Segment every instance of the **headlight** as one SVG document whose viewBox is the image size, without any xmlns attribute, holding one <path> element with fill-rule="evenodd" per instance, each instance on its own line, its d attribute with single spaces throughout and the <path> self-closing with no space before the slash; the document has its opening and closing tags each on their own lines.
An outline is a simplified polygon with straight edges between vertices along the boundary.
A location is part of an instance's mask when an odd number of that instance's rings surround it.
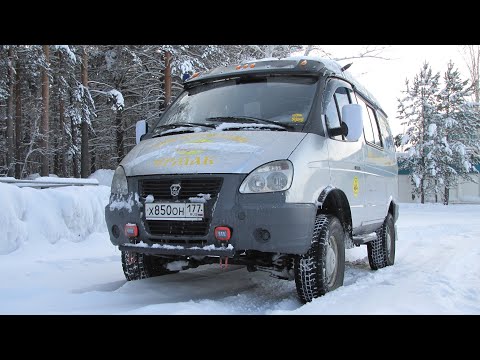
<svg viewBox="0 0 480 360">
<path fill-rule="evenodd" d="M 293 164 L 287 160 L 281 160 L 265 164 L 250 173 L 243 182 L 239 189 L 240 193 L 260 193 L 282 191 L 289 189 L 293 179 Z"/>
<path fill-rule="evenodd" d="M 122 166 L 118 166 L 114 173 L 111 186 L 111 193 L 114 194 L 124 195 L 128 194 L 128 185 L 126 175 L 124 170 Z"/>
</svg>

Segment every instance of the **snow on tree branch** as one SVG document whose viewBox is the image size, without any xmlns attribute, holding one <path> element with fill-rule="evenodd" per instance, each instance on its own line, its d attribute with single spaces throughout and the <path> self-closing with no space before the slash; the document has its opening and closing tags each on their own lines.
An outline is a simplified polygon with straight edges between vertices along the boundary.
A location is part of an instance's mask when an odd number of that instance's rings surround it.
<svg viewBox="0 0 480 360">
<path fill-rule="evenodd" d="M 59 50 L 66 54 L 69 60 L 74 64 L 77 62 L 76 56 L 73 51 L 72 51 L 68 45 L 54 45 L 55 50 Z"/>
<path fill-rule="evenodd" d="M 410 146 L 408 153 L 408 165 L 412 173 L 412 182 L 415 186 L 414 193 L 420 196 L 423 204 L 426 194 L 442 195 L 444 204 L 449 204 L 449 192 L 460 180 L 471 181 L 470 173 L 476 171 L 473 165 L 480 161 L 480 140 L 478 130 L 480 126 L 478 107 L 470 106 L 467 100 L 473 91 L 473 87 L 461 79 L 458 70 L 454 68 L 454 64 L 450 62 L 443 77 L 443 86 L 439 82 L 440 78 L 439 73 L 433 75 L 430 66 L 426 63 L 415 77 L 411 86 L 406 82 L 407 88 L 404 92 L 405 96 L 399 100 L 399 117 L 408 127 L 403 136 L 401 144 Z"/>
<path fill-rule="evenodd" d="M 123 94 L 117 90 L 113 89 L 107 92 L 107 93 L 109 97 L 109 101 L 111 101 L 112 105 L 111 109 L 115 111 L 119 111 L 123 110 L 125 106 Z"/>
<path fill-rule="evenodd" d="M 307 56 L 314 52 L 319 56 L 328 58 L 337 61 L 366 58 L 371 58 L 385 60 L 390 60 L 390 58 L 383 56 L 382 53 L 390 46 L 366 46 L 361 49 L 358 53 L 347 56 L 341 57 L 337 57 L 332 54 L 324 49 L 322 45 L 306 45 L 305 47 L 304 56 Z"/>
</svg>

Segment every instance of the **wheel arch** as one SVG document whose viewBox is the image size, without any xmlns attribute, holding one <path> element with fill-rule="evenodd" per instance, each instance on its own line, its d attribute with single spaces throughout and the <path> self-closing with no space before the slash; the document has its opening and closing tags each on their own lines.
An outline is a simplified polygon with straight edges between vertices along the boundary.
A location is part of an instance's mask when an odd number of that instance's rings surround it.
<svg viewBox="0 0 480 360">
<path fill-rule="evenodd" d="M 394 222 L 395 224 L 397 220 L 399 215 L 399 206 L 397 202 L 391 197 L 390 196 L 388 210 L 386 215 L 385 216 L 389 213 L 391 214 L 394 220 Z"/>
<path fill-rule="evenodd" d="M 350 205 L 346 196 L 344 192 L 341 190 L 332 186 L 327 186 L 320 194 L 317 201 L 317 214 L 330 214 L 335 216 L 339 219 L 343 226 L 345 231 L 351 236 L 352 234 L 352 219 Z"/>
</svg>

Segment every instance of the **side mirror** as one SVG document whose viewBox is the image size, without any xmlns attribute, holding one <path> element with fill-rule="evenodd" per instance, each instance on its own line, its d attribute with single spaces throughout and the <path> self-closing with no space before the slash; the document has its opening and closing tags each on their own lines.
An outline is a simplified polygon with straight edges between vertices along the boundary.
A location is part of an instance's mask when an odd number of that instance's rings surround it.
<svg viewBox="0 0 480 360">
<path fill-rule="evenodd" d="M 137 144 L 141 141 L 142 137 L 142 136 L 146 134 L 148 130 L 148 125 L 146 121 L 145 120 L 141 120 L 136 123 L 136 144 Z"/>
<path fill-rule="evenodd" d="M 347 128 L 347 132 L 344 137 L 349 141 L 358 141 L 363 131 L 363 115 L 362 106 L 357 104 L 347 104 L 342 107 L 342 119 Z"/>
</svg>

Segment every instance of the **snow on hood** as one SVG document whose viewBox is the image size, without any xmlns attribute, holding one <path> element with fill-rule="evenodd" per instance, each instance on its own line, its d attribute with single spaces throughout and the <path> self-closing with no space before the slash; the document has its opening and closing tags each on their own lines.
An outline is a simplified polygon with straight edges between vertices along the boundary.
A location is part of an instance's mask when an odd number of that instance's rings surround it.
<svg viewBox="0 0 480 360">
<path fill-rule="evenodd" d="M 133 176 L 155 174 L 188 173 L 248 173 L 261 165 L 274 160 L 287 159 L 306 134 L 302 133 L 270 131 L 230 131 L 226 132 L 210 131 L 209 132 L 182 134 L 166 136 L 145 140 L 136 146 L 124 159 L 121 163 L 125 170 L 127 176 Z"/>
</svg>

